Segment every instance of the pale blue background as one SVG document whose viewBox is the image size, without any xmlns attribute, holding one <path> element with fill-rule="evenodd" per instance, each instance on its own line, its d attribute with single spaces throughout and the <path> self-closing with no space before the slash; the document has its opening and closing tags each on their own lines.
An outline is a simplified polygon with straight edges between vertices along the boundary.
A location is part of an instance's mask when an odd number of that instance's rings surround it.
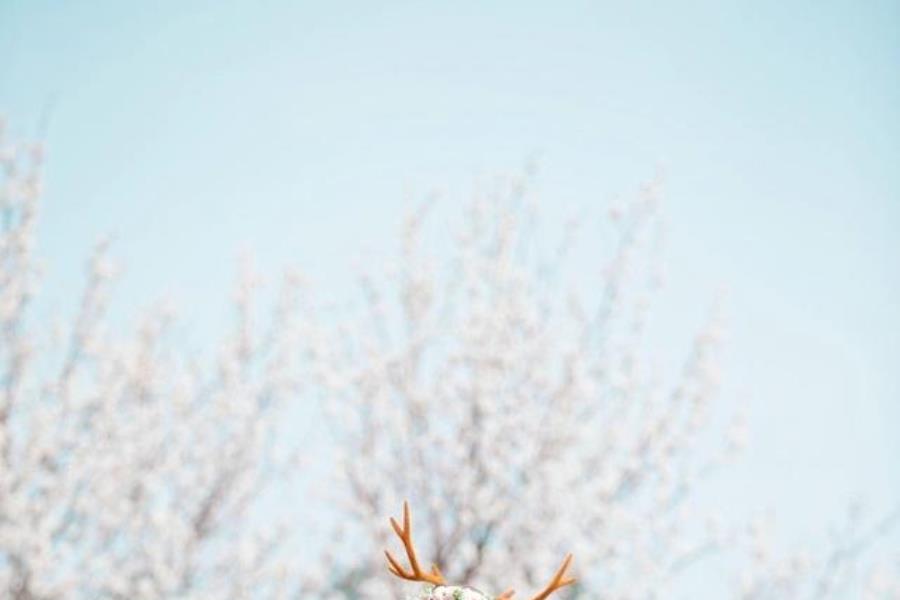
<svg viewBox="0 0 900 600">
<path fill-rule="evenodd" d="M 125 314 L 165 292 L 177 299 L 193 340 L 219 328 L 228 316 L 225 308 L 239 248 L 250 248 L 267 274 L 293 262 L 330 290 L 347 290 L 360 250 L 389 242 L 404 211 L 434 186 L 448 188 L 460 199 L 477 175 L 516 168 L 533 156 L 541 158 L 540 188 L 562 216 L 579 207 L 600 216 L 610 200 L 630 192 L 661 165 L 666 171 L 669 281 L 654 320 L 677 359 L 719 288 L 726 288 L 729 329 L 724 405 L 746 407 L 752 428 L 751 453 L 711 491 L 706 501 L 736 518 L 773 506 L 792 540 L 810 539 L 838 519 L 848 501 L 861 496 L 876 513 L 900 501 L 900 376 L 900 279 L 896 263 L 900 252 L 900 2 L 636 2 L 615 6 L 600 2 L 234 2 L 73 3 L 0 0 L 0 107 L 19 136 L 45 135 L 50 151 L 41 238 L 49 269 L 44 289 L 62 307 L 77 293 L 82 259 L 99 235 L 115 233 L 114 253 L 127 268 L 117 299 Z"/>
</svg>

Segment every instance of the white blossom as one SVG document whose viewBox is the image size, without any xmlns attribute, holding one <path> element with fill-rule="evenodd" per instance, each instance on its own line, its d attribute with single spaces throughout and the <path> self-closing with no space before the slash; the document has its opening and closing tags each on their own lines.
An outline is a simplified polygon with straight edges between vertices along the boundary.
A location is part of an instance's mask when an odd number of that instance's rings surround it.
<svg viewBox="0 0 900 600">
<path fill-rule="evenodd" d="M 685 357 L 675 376 L 665 378 L 648 343 L 647 313 L 659 285 L 659 181 L 652 182 L 611 213 L 606 239 L 589 240 L 607 253 L 590 252 L 598 278 L 587 278 L 571 225 L 563 231 L 563 241 L 546 252 L 535 224 L 541 223 L 526 177 L 508 177 L 489 182 L 466 207 L 457 229 L 438 222 L 432 229 L 421 211 L 408 220 L 399 242 L 400 262 L 390 270 L 368 269 L 362 276 L 364 306 L 335 323 L 331 312 L 310 319 L 307 341 L 314 382 L 326 404 L 330 426 L 341 458 L 328 501 L 347 510 L 339 516 L 342 534 L 317 566 L 329 575 L 309 588 L 324 597 L 339 589 L 355 598 L 401 598 L 409 586 L 391 577 L 381 560 L 381 549 L 396 543 L 385 521 L 408 498 L 421 524 L 416 535 L 423 561 L 435 561 L 453 585 L 471 585 L 495 595 L 512 586 L 524 598 L 542 588 L 566 552 L 573 552 L 577 584 L 559 596 L 612 600 L 668 598 L 683 571 L 712 554 L 755 547 L 740 526 L 693 510 L 699 484 L 730 461 L 747 441 L 746 425 L 740 416 L 730 428 L 711 425 L 721 376 L 718 359 L 724 324 L 715 310 L 685 347 Z M 810 589 L 820 572 L 796 556 L 773 561 L 758 542 L 756 563 L 741 585 L 735 573 L 734 597 L 792 597 L 786 582 L 800 576 Z M 455 244 L 446 251 L 447 231 L 455 232 Z"/>
<path fill-rule="evenodd" d="M 245 280 L 238 290 L 236 330 L 225 338 L 217 357 L 207 364 L 183 356 L 168 337 L 173 313 L 165 307 L 149 311 L 131 335 L 114 335 L 106 313 L 115 266 L 102 242 L 89 260 L 85 286 L 72 319 L 56 330 L 45 331 L 29 311 L 39 292 L 39 270 L 35 250 L 35 232 L 40 188 L 40 153 L 0 136 L 0 373 L 0 598 L 39 600 L 149 599 L 153 598 L 218 599 L 277 595 L 279 562 L 272 553 L 284 537 L 271 523 L 249 518 L 258 497 L 279 466 L 270 455 L 271 438 L 286 398 L 294 394 L 298 383 L 287 366 L 293 367 L 295 294 L 290 284 L 267 332 L 251 322 L 252 284 Z"/>
</svg>

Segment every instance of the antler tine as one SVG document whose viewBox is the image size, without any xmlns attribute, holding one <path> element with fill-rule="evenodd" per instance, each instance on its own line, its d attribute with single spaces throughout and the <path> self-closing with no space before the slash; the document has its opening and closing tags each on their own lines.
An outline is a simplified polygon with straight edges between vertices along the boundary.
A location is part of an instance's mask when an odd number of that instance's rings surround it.
<svg viewBox="0 0 900 600">
<path fill-rule="evenodd" d="M 571 554 L 568 554 L 556 573 L 554 577 L 544 590 L 532 598 L 532 600 L 545 600 L 555 591 L 571 584 L 577 581 L 573 578 L 565 578 L 566 572 L 573 558 Z"/>
<path fill-rule="evenodd" d="M 418 561 L 413 543 L 410 513 L 408 503 L 404 501 L 403 514 L 403 525 L 398 524 L 394 518 L 390 519 L 391 526 L 403 544 L 409 561 L 411 571 L 405 570 L 388 550 L 384 551 L 389 564 L 389 569 L 391 573 L 400 578 L 410 581 L 420 581 L 430 583 L 434 585 L 441 585 L 445 583 L 443 576 L 437 566 L 433 565 L 430 573 L 423 572 Z"/>
<path fill-rule="evenodd" d="M 515 591 L 512 589 L 508 589 L 501 594 L 495 599 L 498 600 L 511 600 L 515 594 Z"/>
</svg>

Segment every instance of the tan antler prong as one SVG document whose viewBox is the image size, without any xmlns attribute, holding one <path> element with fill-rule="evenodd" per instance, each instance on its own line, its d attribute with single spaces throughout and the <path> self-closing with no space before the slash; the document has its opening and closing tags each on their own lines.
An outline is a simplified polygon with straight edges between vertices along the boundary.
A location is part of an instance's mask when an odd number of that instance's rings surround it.
<svg viewBox="0 0 900 600">
<path fill-rule="evenodd" d="M 562 564 L 557 571 L 554 577 L 544 590 L 532 598 L 532 600 L 545 600 L 555 591 L 571 584 L 575 583 L 576 579 L 564 577 L 573 558 L 571 554 L 568 554 Z"/>
<path fill-rule="evenodd" d="M 405 570 L 388 550 L 384 551 L 389 564 L 389 571 L 397 577 L 410 581 L 419 581 L 441 586 L 445 581 L 437 565 L 432 566 L 430 573 L 422 572 L 416 554 L 412 538 L 411 518 L 408 503 L 404 501 L 403 512 L 403 523 L 402 527 L 394 518 L 390 519 L 391 526 L 403 544 L 410 564 L 410 571 Z"/>
</svg>

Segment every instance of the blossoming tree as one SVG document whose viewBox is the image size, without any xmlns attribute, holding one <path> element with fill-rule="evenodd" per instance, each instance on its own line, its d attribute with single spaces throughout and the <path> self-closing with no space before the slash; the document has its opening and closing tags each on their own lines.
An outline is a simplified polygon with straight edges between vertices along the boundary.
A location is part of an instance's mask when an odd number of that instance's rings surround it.
<svg viewBox="0 0 900 600">
<path fill-rule="evenodd" d="M 200 598 L 276 597 L 284 581 L 272 555 L 282 536 L 272 524 L 248 518 L 269 477 L 290 464 L 271 447 L 271 432 L 282 401 L 297 385 L 288 368 L 292 366 L 294 286 L 287 285 L 269 332 L 260 332 L 251 319 L 252 281 L 241 284 L 236 299 L 237 325 L 223 343 L 217 361 L 209 366 L 186 359 L 166 336 L 172 315 L 164 310 L 151 310 L 133 334 L 117 335 L 106 312 L 112 268 L 102 245 L 89 262 L 85 288 L 72 319 L 56 330 L 34 315 L 33 305 L 40 299 L 35 229 L 41 185 L 41 148 L 12 143 L 0 132 L 0 213 L 0 452 L 0 597 L 18 600 Z"/>
<path fill-rule="evenodd" d="M 738 537 L 692 513 L 697 481 L 726 463 L 743 441 L 741 429 L 725 430 L 710 423 L 718 376 L 716 360 L 721 325 L 712 317 L 687 346 L 683 368 L 673 378 L 658 378 L 646 348 L 646 314 L 657 283 L 654 254 L 657 184 L 646 186 L 635 201 L 610 216 L 614 236 L 601 277 L 591 280 L 575 257 L 574 229 L 548 251 L 538 244 L 526 178 L 508 177 L 469 206 L 449 253 L 432 243 L 445 235 L 427 236 L 426 211 L 413 215 L 403 231 L 400 263 L 387 275 L 363 272 L 364 310 L 343 321 L 300 304 L 296 280 L 288 279 L 265 331 L 254 324 L 254 278 L 243 278 L 235 299 L 236 323 L 212 363 L 187 357 L 167 334 L 173 317 L 166 310 L 151 310 L 132 334 L 115 324 L 106 311 L 113 270 L 102 245 L 93 256 L 75 314 L 56 329 L 42 315 L 35 230 L 41 185 L 41 149 L 10 143 L 0 132 L 0 597 L 19 600 L 291 598 L 384 599 L 415 592 L 390 574 L 381 551 L 396 544 L 386 520 L 408 498 L 417 509 L 417 548 L 455 584 L 426 593 L 449 594 L 509 598 L 508 587 L 581 598 L 630 599 L 663 597 L 686 567 Z M 768 551 L 761 527 L 750 536 L 755 556 L 734 596 L 745 599 L 839 596 L 846 592 L 856 555 L 893 520 L 849 533 L 839 546 L 808 559 Z M 294 472 L 290 443 L 278 435 L 289 400 L 311 392 L 318 393 L 333 444 L 316 450 L 319 490 L 281 524 L 259 508 L 274 478 Z M 898 597 L 900 588 L 889 570 L 879 571 L 860 590 L 872 598 Z M 308 568 L 295 570 L 285 527 L 301 533 Z M 318 537 L 299 527 L 323 510 L 333 528 Z"/>
<path fill-rule="evenodd" d="M 306 337 L 314 378 L 326 404 L 340 464 L 331 487 L 334 505 L 344 507 L 331 547 L 316 567 L 327 575 L 308 584 L 307 590 L 328 598 L 399 598 L 416 588 L 389 576 L 380 551 L 392 543 L 384 518 L 409 498 L 419 514 L 417 534 L 423 561 L 434 562 L 449 581 L 471 585 L 497 597 L 510 586 L 518 590 L 539 590 L 566 551 L 575 555 L 572 570 L 579 581 L 559 597 L 628 599 L 668 597 L 687 567 L 725 547 L 740 544 L 755 556 L 735 585 L 735 598 L 827 597 L 844 589 L 836 583 L 848 576 L 828 557 L 848 557 L 842 548 L 805 561 L 790 553 L 776 558 L 764 551 L 763 537 L 721 524 L 695 511 L 696 483 L 729 462 L 746 437 L 739 419 L 731 426 L 711 421 L 719 376 L 717 361 L 721 327 L 714 311 L 687 346 L 682 368 L 668 380 L 653 368 L 647 345 L 646 315 L 658 283 L 658 181 L 643 187 L 634 201 L 610 214 L 610 237 L 603 269 L 593 278 L 577 254 L 579 233 L 571 228 L 543 252 L 528 174 L 491 180 L 478 194 L 457 226 L 450 251 L 443 244 L 451 227 L 439 222 L 430 234 L 427 208 L 413 215 L 404 227 L 398 263 L 386 272 L 369 269 L 362 272 L 363 308 L 333 326 L 328 318 L 314 319 Z"/>
</svg>

